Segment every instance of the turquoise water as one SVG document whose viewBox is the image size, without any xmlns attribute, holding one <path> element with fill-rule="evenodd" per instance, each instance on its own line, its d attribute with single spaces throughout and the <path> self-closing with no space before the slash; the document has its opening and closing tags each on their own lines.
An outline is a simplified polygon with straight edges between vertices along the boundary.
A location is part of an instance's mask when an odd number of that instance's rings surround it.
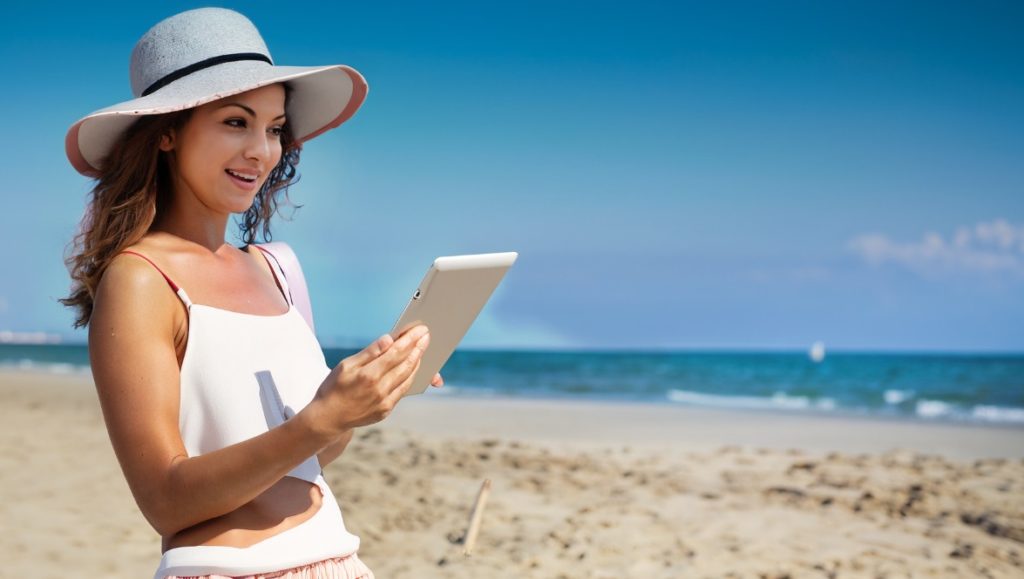
<svg viewBox="0 0 1024 579">
<path fill-rule="evenodd" d="M 812 362 L 805 353 L 704 352 L 573 352 L 475 351 L 457 351 L 442 370 L 447 385 L 435 394 L 453 396 L 498 396 L 626 401 L 712 407 L 798 411 L 823 414 L 866 414 L 929 420 L 1014 424 L 1024 426 L 1024 355 L 877 354 L 831 353 L 820 363 Z M 38 368 L 56 372 L 89 372 L 86 346 L 60 345 L 0 345 L 0 366 Z M 325 349 L 328 364 L 334 364 L 357 350 Z"/>
</svg>

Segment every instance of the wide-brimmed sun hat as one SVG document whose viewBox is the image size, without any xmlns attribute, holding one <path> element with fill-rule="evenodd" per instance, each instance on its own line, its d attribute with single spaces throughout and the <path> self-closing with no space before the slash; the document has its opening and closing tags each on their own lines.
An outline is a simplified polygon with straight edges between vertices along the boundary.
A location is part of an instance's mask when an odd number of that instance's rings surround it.
<svg viewBox="0 0 1024 579">
<path fill-rule="evenodd" d="M 71 126 L 65 138 L 66 154 L 75 169 L 86 176 L 97 177 L 111 148 L 121 134 L 140 116 L 175 112 L 274 83 L 286 82 L 291 88 L 286 114 L 288 124 L 297 142 L 304 142 L 347 121 L 362 104 L 368 91 L 367 83 L 359 72 L 345 65 L 303 67 L 274 65 L 269 51 L 254 24 L 239 12 L 220 8 L 201 8 L 176 14 L 158 23 L 142 36 L 133 49 L 130 64 L 131 87 L 135 98 L 91 113 Z"/>
</svg>

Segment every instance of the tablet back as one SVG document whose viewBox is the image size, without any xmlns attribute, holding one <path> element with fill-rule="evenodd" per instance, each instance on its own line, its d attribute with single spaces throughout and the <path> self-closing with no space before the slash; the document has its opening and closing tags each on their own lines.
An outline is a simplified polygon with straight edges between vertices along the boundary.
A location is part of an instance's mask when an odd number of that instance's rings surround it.
<svg viewBox="0 0 1024 579">
<path fill-rule="evenodd" d="M 425 323 L 430 331 L 430 343 L 407 395 L 422 393 L 452 354 L 506 273 L 519 255 L 515 252 L 438 257 L 431 266 L 391 332 L 394 339 L 408 328 L 419 323 Z"/>
</svg>

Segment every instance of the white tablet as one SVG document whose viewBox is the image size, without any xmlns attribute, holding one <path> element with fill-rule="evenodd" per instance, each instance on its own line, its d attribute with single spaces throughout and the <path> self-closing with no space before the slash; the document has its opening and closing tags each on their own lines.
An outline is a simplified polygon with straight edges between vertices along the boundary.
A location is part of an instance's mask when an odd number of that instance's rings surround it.
<svg viewBox="0 0 1024 579">
<path fill-rule="evenodd" d="M 422 323 L 428 326 L 430 333 L 430 342 L 411 386 L 406 395 L 419 394 L 425 391 L 433 379 L 450 357 L 506 273 L 519 255 L 515 252 L 494 253 L 438 257 L 428 270 L 390 334 L 394 340 L 409 327 Z"/>
</svg>

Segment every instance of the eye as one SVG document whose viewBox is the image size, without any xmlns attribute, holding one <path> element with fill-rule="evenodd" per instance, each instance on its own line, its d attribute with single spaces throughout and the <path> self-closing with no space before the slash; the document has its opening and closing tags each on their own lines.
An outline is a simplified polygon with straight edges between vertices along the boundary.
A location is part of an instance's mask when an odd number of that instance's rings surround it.
<svg viewBox="0 0 1024 579">
<path fill-rule="evenodd" d="M 278 127 L 273 127 L 269 130 L 273 135 L 277 137 L 281 137 L 283 133 L 283 126 L 276 126 Z"/>
<path fill-rule="evenodd" d="M 232 118 L 224 121 L 227 125 L 238 128 L 244 128 L 246 125 L 244 119 L 238 118 Z"/>
</svg>

